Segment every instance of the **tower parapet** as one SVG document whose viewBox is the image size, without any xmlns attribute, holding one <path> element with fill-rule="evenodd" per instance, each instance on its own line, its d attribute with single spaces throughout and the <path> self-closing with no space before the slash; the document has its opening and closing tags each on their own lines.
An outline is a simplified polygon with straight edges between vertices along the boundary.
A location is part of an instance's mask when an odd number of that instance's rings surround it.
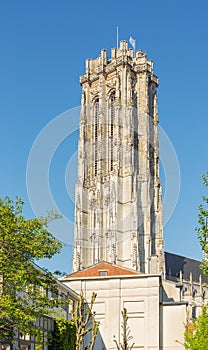
<svg viewBox="0 0 208 350">
<path fill-rule="evenodd" d="M 129 49 L 127 41 L 123 40 L 120 43 L 120 48 L 116 49 L 117 48 L 111 48 L 111 57 L 112 58 L 108 59 L 108 54 L 105 49 L 101 50 L 101 53 L 99 57 L 95 59 L 86 59 L 86 73 L 80 77 L 80 84 L 82 85 L 87 82 L 93 82 L 98 79 L 100 74 L 109 74 L 114 71 L 118 67 L 124 65 L 128 65 L 130 69 L 137 73 L 145 71 L 148 72 L 150 79 L 154 80 L 155 84 L 158 85 L 158 79 L 153 73 L 153 60 L 147 60 L 146 52 L 144 53 L 140 50 L 136 51 L 136 55 L 133 57 L 133 49 Z"/>
</svg>

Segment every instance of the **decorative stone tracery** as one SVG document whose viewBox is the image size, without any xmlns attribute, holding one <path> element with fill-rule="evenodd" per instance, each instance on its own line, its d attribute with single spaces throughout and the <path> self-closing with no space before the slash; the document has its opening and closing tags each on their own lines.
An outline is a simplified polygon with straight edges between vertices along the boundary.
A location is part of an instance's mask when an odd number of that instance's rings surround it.
<svg viewBox="0 0 208 350">
<path fill-rule="evenodd" d="M 80 119 L 79 158 L 78 182 L 76 188 L 76 201 L 75 215 L 76 219 L 75 226 L 75 239 L 73 261 L 73 272 L 104 260 L 147 273 L 154 272 L 160 273 L 164 270 L 162 222 L 162 213 L 161 190 L 159 175 L 158 122 L 156 88 L 158 84 L 158 78 L 153 74 L 152 61 L 147 60 L 146 56 L 141 50 L 137 51 L 135 57 L 125 41 L 121 41 L 120 49 L 112 49 L 112 59 L 108 60 L 106 51 L 102 50 L 101 54 L 96 60 L 87 60 L 86 73 L 79 79 L 82 86 L 82 109 Z M 154 264 L 150 262 L 154 260 Z"/>
</svg>

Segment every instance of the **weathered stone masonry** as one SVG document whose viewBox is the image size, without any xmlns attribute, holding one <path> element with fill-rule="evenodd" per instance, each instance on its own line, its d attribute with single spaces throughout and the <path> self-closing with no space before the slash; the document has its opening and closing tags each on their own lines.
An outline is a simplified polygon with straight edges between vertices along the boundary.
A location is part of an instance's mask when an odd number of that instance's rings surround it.
<svg viewBox="0 0 208 350">
<path fill-rule="evenodd" d="M 128 49 L 127 41 L 120 41 L 120 49 L 111 49 L 111 58 L 108 59 L 106 50 L 102 50 L 100 56 L 94 60 L 90 59 L 86 60 L 86 73 L 79 79 L 82 87 L 82 98 L 80 120 L 80 132 L 78 150 L 78 181 L 76 187 L 75 232 L 73 262 L 73 271 L 80 270 L 101 261 L 105 261 L 146 273 L 161 273 L 164 269 L 164 258 L 162 216 L 161 187 L 159 176 L 158 116 L 156 91 L 158 84 L 158 79 L 153 73 L 153 64 L 140 49 L 133 57 L 133 49 Z"/>
</svg>

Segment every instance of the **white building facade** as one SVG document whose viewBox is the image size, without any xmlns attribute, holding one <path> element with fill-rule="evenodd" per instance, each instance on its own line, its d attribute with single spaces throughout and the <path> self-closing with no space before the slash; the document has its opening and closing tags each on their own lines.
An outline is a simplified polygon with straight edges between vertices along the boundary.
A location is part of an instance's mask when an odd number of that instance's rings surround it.
<svg viewBox="0 0 208 350">
<path fill-rule="evenodd" d="M 89 301 L 93 292 L 97 291 L 97 297 L 94 306 L 94 310 L 96 313 L 96 320 L 100 322 L 99 333 L 96 341 L 95 350 L 116 350 L 117 348 L 114 340 L 121 344 L 123 332 L 122 325 L 122 311 L 126 307 L 128 319 L 127 323 L 132 339 L 129 343 L 129 346 L 134 343 L 133 349 L 169 350 L 184 349 L 183 343 L 184 329 L 186 322 L 188 307 L 188 302 L 183 298 L 181 299 L 180 289 L 176 287 L 174 282 L 166 281 L 165 286 L 160 275 L 146 274 L 142 274 L 133 270 L 123 269 L 115 265 L 104 263 L 98 263 L 98 264 L 68 276 L 62 280 L 66 284 L 78 292 L 82 290 L 87 300 Z"/>
</svg>

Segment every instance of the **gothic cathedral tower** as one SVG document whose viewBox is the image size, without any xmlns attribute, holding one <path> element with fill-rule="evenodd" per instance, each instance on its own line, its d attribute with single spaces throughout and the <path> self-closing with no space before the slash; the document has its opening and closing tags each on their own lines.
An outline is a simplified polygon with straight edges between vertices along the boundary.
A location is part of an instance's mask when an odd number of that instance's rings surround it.
<svg viewBox="0 0 208 350">
<path fill-rule="evenodd" d="M 161 186 L 159 174 L 158 118 L 156 89 L 158 85 L 158 79 L 153 73 L 153 64 L 140 49 L 134 56 L 126 41 L 120 41 L 120 49 L 112 49 L 110 60 L 107 56 L 106 50 L 102 50 L 100 56 L 94 60 L 90 59 L 86 60 L 86 72 L 80 79 L 82 90 L 82 98 L 80 120 L 80 132 L 78 150 L 78 181 L 76 186 L 75 231 L 73 261 L 73 272 L 103 261 L 109 262 L 145 273 L 161 273 L 164 269 L 164 257 L 162 215 Z"/>
</svg>

